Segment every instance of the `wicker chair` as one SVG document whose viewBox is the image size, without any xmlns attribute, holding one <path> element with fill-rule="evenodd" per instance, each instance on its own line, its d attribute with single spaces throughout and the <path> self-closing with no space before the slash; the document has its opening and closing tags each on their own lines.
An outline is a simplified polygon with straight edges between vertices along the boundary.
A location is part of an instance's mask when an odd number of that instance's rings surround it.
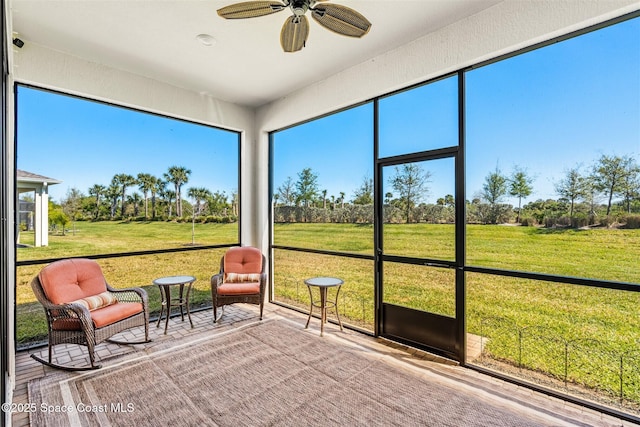
<svg viewBox="0 0 640 427">
<path fill-rule="evenodd" d="M 229 249 L 221 259 L 219 272 L 211 277 L 211 290 L 213 306 L 213 319 L 214 323 L 218 321 L 217 308 L 222 307 L 221 318 L 224 311 L 224 306 L 236 303 L 247 303 L 260 305 L 260 320 L 262 320 L 267 276 L 265 272 L 266 259 L 259 249 L 252 247 L 234 247 Z"/>
<path fill-rule="evenodd" d="M 105 341 L 121 344 L 137 344 L 149 342 L 149 321 L 148 298 L 146 291 L 140 288 L 116 289 L 108 285 L 99 266 L 95 261 L 87 259 L 67 259 L 54 262 L 44 267 L 31 283 L 35 295 L 44 308 L 48 324 L 48 361 L 31 354 L 31 356 L 45 365 L 64 370 L 81 370 L 98 369 L 102 365 L 96 365 L 94 350 L 96 345 Z M 54 346 L 60 344 L 75 344 L 87 346 L 91 366 L 76 367 L 60 365 L 52 362 L 52 351 Z M 123 342 L 110 339 L 115 334 L 136 326 L 144 326 L 145 336 L 144 341 L 134 342 Z"/>
</svg>

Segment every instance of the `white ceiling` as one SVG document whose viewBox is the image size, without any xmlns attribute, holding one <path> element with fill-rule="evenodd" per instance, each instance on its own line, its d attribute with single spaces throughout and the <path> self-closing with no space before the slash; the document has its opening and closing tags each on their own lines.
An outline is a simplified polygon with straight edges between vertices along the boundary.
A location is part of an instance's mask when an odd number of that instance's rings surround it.
<svg viewBox="0 0 640 427">
<path fill-rule="evenodd" d="M 373 23 L 370 32 L 361 39 L 340 36 L 326 29 L 309 17 L 310 32 L 305 49 L 295 53 L 283 53 L 279 41 L 280 30 L 290 10 L 262 17 L 240 20 L 226 20 L 219 17 L 215 10 L 237 1 L 217 0 L 203 1 L 111 0 L 10 0 L 13 31 L 28 45 L 34 43 L 112 67 L 148 77 L 200 93 L 207 93 L 221 100 L 252 107 L 256 107 L 280 98 L 296 90 L 414 40 L 426 34 L 492 6 L 503 0 L 336 0 L 332 2 L 354 8 Z M 214 46 L 205 46 L 195 38 L 202 33 L 211 35 L 217 40 Z"/>
</svg>

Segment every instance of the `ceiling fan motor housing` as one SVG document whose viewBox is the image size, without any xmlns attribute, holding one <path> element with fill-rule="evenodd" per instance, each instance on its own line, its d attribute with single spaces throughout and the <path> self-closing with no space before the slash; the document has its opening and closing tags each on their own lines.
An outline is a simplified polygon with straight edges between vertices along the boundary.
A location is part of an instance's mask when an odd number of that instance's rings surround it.
<svg viewBox="0 0 640 427">
<path fill-rule="evenodd" d="M 295 16 L 301 16 L 305 14 L 309 8 L 309 1 L 307 0 L 295 0 L 291 2 L 290 6 Z"/>
</svg>

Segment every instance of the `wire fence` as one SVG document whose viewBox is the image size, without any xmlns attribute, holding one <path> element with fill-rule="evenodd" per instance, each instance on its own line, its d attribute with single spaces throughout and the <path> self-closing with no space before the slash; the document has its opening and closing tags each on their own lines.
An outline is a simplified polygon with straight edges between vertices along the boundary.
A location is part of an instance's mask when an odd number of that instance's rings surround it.
<svg viewBox="0 0 640 427">
<path fill-rule="evenodd" d="M 511 319 L 498 317 L 489 317 L 481 319 L 480 332 L 481 349 L 480 359 L 475 362 L 512 375 L 583 398 L 619 408 L 640 415 L 640 341 L 631 342 L 626 348 L 613 347 L 605 340 L 592 338 L 568 337 L 558 334 L 552 327 L 538 326 L 520 326 Z"/>
</svg>

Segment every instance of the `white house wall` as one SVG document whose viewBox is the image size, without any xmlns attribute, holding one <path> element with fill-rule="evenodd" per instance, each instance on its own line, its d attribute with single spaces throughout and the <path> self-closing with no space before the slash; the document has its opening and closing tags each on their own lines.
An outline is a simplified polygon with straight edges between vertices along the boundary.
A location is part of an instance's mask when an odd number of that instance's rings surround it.
<svg viewBox="0 0 640 427">
<path fill-rule="evenodd" d="M 258 109 L 256 116 L 256 127 L 259 141 L 257 159 L 261 158 L 258 194 L 267 193 L 268 168 L 264 159 L 268 159 L 268 132 L 275 130 L 365 101 L 381 95 L 489 60 L 623 15 L 640 9 L 640 2 L 625 0 L 507 0 L 490 8 L 398 48 L 334 75 Z M 262 234 L 258 237 L 263 244 L 267 244 L 268 234 L 268 218 L 262 217 L 259 221 Z M 261 215 L 268 215 L 268 201 L 264 198 L 259 200 Z"/>
</svg>

